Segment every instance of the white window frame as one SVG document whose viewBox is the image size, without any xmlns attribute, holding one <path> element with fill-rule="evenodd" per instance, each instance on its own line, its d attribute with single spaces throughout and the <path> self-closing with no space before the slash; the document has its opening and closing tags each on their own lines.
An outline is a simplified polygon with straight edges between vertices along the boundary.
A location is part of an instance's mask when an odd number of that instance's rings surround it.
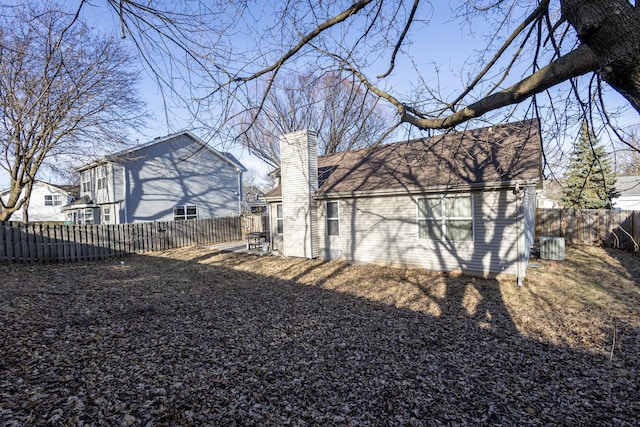
<svg viewBox="0 0 640 427">
<path fill-rule="evenodd" d="M 91 175 L 90 171 L 84 171 L 81 175 L 81 192 L 84 193 L 90 193 L 91 191 Z"/>
<path fill-rule="evenodd" d="M 58 194 L 49 194 L 44 196 L 44 205 L 47 206 L 61 206 L 62 204 L 62 195 Z"/>
<path fill-rule="evenodd" d="M 174 221 L 179 220 L 183 220 L 198 219 L 198 212 L 197 205 L 177 205 L 174 209 Z"/>
<path fill-rule="evenodd" d="M 325 205 L 326 219 L 326 234 L 330 236 L 340 236 L 340 222 L 339 205 L 338 201 L 327 201 Z M 338 216 L 329 216 L 329 205 L 335 205 L 335 214 Z M 330 224 L 336 224 L 336 232 L 334 233 L 330 232 L 332 231 Z"/>
<path fill-rule="evenodd" d="M 80 209 L 78 210 L 77 221 L 78 224 L 82 224 L 89 225 L 94 224 L 94 213 L 93 208 L 83 208 L 85 209 Z"/>
<path fill-rule="evenodd" d="M 282 203 L 277 203 L 276 206 L 276 234 L 283 234 L 284 228 L 283 206 Z"/>
<path fill-rule="evenodd" d="M 101 223 L 103 223 L 107 224 L 111 222 L 111 211 L 110 206 L 103 206 L 102 209 L 102 218 Z"/>
<path fill-rule="evenodd" d="M 422 197 L 418 198 L 416 204 L 418 232 L 418 238 L 422 240 L 427 240 L 449 242 L 473 242 L 475 238 L 474 201 L 472 194 L 463 194 L 442 195 Z M 447 239 L 447 225 L 453 222 L 471 222 L 470 239 L 456 240 Z M 457 198 L 465 198 L 469 200 L 470 210 L 470 216 L 447 216 L 446 207 L 446 200 L 456 199 Z M 423 209 L 421 209 L 421 200 L 434 200 L 439 199 L 439 215 L 429 217 L 423 215 Z M 428 236 L 426 224 L 429 221 L 434 222 L 440 230 L 441 238 L 439 239 Z"/>
<path fill-rule="evenodd" d="M 107 187 L 107 170 L 106 166 L 100 166 L 99 168 L 98 166 L 97 177 L 97 190 L 106 189 Z"/>
</svg>

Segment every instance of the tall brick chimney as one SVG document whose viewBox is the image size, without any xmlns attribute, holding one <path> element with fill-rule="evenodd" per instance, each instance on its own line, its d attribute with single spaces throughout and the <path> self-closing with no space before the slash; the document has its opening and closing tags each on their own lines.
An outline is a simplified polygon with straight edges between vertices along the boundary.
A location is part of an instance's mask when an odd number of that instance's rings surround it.
<svg viewBox="0 0 640 427">
<path fill-rule="evenodd" d="M 284 229 L 284 255 L 297 257 L 312 258 L 318 257 L 318 225 L 316 204 L 312 197 L 318 188 L 317 143 L 317 133 L 310 130 L 302 130 L 282 135 L 280 138 L 281 182 Z"/>
</svg>

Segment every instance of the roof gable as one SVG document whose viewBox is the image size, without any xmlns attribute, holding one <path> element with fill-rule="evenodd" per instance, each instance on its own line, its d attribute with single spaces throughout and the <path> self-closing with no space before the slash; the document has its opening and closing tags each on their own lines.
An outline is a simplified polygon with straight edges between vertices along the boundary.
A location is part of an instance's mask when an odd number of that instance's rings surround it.
<svg viewBox="0 0 640 427">
<path fill-rule="evenodd" d="M 180 137 L 185 136 L 192 140 L 194 144 L 211 153 L 225 162 L 246 173 L 247 169 L 230 153 L 226 152 L 220 152 L 212 148 L 201 139 L 189 131 L 183 131 L 175 133 L 162 137 L 158 137 L 146 143 L 110 154 L 102 158 L 82 166 L 74 169 L 77 173 L 107 162 L 122 163 L 130 159 L 135 159 L 138 152 L 157 145 L 167 143 Z"/>
<path fill-rule="evenodd" d="M 74 194 L 74 190 L 78 189 L 79 187 L 75 185 L 64 184 L 60 185 L 55 184 L 39 180 L 34 180 L 33 187 L 44 187 L 53 193 Z M 4 196 L 9 193 L 12 189 L 8 188 L 7 189 L 1 190 L 0 194 Z"/>
</svg>

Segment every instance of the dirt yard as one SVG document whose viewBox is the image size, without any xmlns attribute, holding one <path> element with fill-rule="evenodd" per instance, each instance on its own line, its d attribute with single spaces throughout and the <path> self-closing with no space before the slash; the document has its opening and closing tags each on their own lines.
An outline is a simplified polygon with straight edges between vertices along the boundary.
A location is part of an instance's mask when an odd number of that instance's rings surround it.
<svg viewBox="0 0 640 427">
<path fill-rule="evenodd" d="M 569 248 L 566 262 L 538 262 L 539 268 L 529 269 L 524 285 L 518 288 L 513 281 L 497 281 L 421 271 L 215 252 L 199 247 L 113 261 L 72 265 L 0 265 L 0 425 L 301 425 L 379 426 L 398 425 L 640 426 L 640 258 L 635 254 L 591 248 Z"/>
</svg>

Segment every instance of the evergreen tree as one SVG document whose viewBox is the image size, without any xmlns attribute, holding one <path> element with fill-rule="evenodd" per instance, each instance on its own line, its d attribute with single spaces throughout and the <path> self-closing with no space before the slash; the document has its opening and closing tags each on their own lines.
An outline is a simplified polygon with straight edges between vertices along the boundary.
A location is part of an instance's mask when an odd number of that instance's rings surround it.
<svg viewBox="0 0 640 427">
<path fill-rule="evenodd" d="M 563 191 L 562 200 L 564 207 L 580 209 L 612 209 L 612 199 L 620 195 L 615 189 L 616 176 L 613 171 L 612 161 L 609 155 L 599 143 L 594 134 L 589 130 L 586 120 L 582 125 L 581 133 L 571 157 L 569 167 L 565 179 L 565 185 Z"/>
</svg>

